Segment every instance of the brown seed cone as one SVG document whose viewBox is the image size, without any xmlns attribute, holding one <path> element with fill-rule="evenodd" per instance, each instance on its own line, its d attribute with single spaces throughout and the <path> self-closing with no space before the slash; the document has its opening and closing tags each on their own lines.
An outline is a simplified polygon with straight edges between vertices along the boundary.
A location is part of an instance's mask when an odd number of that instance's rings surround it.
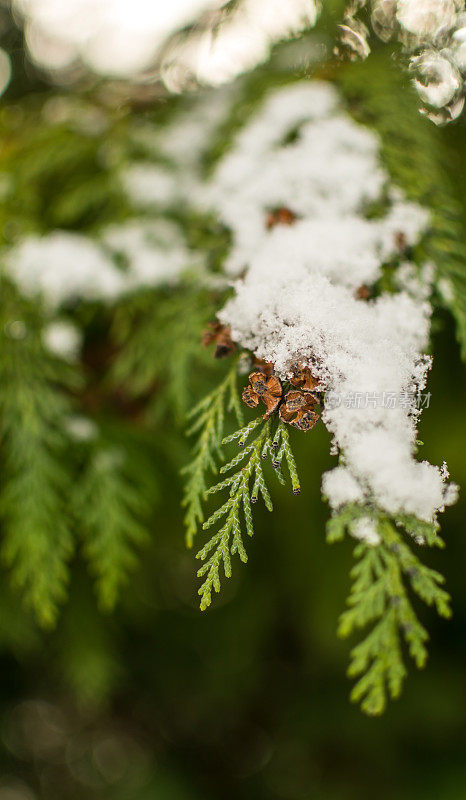
<svg viewBox="0 0 466 800">
<path fill-rule="evenodd" d="M 311 392 L 319 389 L 319 383 L 318 378 L 314 377 L 310 368 L 301 364 L 297 364 L 292 370 L 292 374 L 289 379 L 291 384 L 304 392 Z"/>
<path fill-rule="evenodd" d="M 315 425 L 320 416 L 314 411 L 317 403 L 316 399 L 312 394 L 297 390 L 292 390 L 286 393 L 283 403 L 280 407 L 279 416 L 282 421 L 292 425 L 297 428 L 304 431 L 310 430 Z"/>
<path fill-rule="evenodd" d="M 356 291 L 355 296 L 359 299 L 366 300 L 370 298 L 371 292 L 369 288 L 364 284 L 363 283 Z"/>
<path fill-rule="evenodd" d="M 231 338 L 231 332 L 229 326 L 224 326 L 219 321 L 215 321 L 209 323 L 202 335 L 202 344 L 207 347 L 213 342 L 217 343 L 214 353 L 214 358 L 220 358 L 228 356 L 237 348 Z"/>
<path fill-rule="evenodd" d="M 274 365 L 272 362 L 268 362 L 255 356 L 253 358 L 253 363 L 254 369 L 260 372 L 269 377 L 273 374 L 274 370 Z"/>
<path fill-rule="evenodd" d="M 206 328 L 203 332 L 201 341 L 203 346 L 207 347 L 214 341 L 215 341 L 222 327 L 221 323 L 218 321 L 212 321 L 214 322 L 209 322 Z"/>
<path fill-rule="evenodd" d="M 268 230 L 272 229 L 278 225 L 284 225 L 291 226 L 297 219 L 297 215 L 289 209 L 285 207 L 280 207 L 269 212 L 266 218 L 266 227 Z"/>
<path fill-rule="evenodd" d="M 294 420 L 290 424 L 300 430 L 305 432 L 312 429 L 315 426 L 319 419 L 319 415 L 312 411 L 307 411 L 305 412 L 299 412 Z"/>
<path fill-rule="evenodd" d="M 408 244 L 406 236 L 403 231 L 397 231 L 394 236 L 394 242 L 397 249 L 402 252 L 406 249 Z"/>
<path fill-rule="evenodd" d="M 279 379 L 275 376 L 268 377 L 260 372 L 254 372 L 249 375 L 249 386 L 245 387 L 242 393 L 243 401 L 250 407 L 255 407 L 261 399 L 266 406 L 267 410 L 263 416 L 265 420 L 275 411 L 279 404 L 282 394 L 282 387 Z"/>
<path fill-rule="evenodd" d="M 246 386 L 242 392 L 242 398 L 244 403 L 249 407 L 253 408 L 257 406 L 259 402 L 259 396 L 250 386 Z"/>
</svg>

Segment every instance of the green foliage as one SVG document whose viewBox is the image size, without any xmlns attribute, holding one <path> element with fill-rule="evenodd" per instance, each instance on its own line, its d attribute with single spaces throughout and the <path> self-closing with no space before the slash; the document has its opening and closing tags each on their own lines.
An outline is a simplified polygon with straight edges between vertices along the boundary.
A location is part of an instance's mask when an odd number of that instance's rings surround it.
<svg viewBox="0 0 466 800">
<path fill-rule="evenodd" d="M 245 530 L 248 536 L 252 537 L 254 533 L 251 504 L 256 504 L 260 493 L 267 509 L 272 512 L 273 507 L 268 488 L 265 481 L 262 462 L 270 458 L 277 477 L 281 483 L 286 483 L 281 468 L 283 457 L 287 464 L 294 493 L 299 493 L 300 489 L 295 460 L 290 447 L 288 431 L 283 423 L 279 422 L 272 437 L 272 421 L 258 417 L 223 440 L 221 444 L 228 444 L 236 440 L 241 451 L 220 469 L 220 473 L 226 473 L 239 466 L 238 470 L 206 491 L 204 495 L 208 496 L 229 488 L 229 498 L 203 523 L 203 529 L 208 530 L 225 516 L 225 522 L 197 554 L 197 558 L 205 562 L 198 572 L 198 577 L 206 577 L 199 591 L 201 598 L 201 611 L 211 604 L 212 587 L 216 592 L 220 591 L 220 569 L 222 565 L 225 577 L 231 577 L 231 562 L 230 555 L 238 554 L 243 563 L 247 563 L 247 556 L 244 545 L 240 512 L 242 512 Z M 254 432 L 254 436 L 249 445 L 245 446 L 249 438 Z"/>
<path fill-rule="evenodd" d="M 403 641 L 417 668 L 424 667 L 427 657 L 426 643 L 428 635 L 414 611 L 408 589 L 428 605 L 435 607 L 440 616 L 450 617 L 449 596 L 441 587 L 444 581 L 441 575 L 423 564 L 407 544 L 400 530 L 403 526 L 417 543 L 439 546 L 444 545 L 436 532 L 436 526 L 408 517 L 394 521 L 380 515 L 375 515 L 381 543 L 375 547 L 361 542 L 355 549 L 355 556 L 358 560 L 350 573 L 353 581 L 348 603 L 349 608 L 341 615 L 338 632 L 341 637 L 346 637 L 371 624 L 371 629 L 352 651 L 348 675 L 359 678 L 351 693 L 352 702 L 361 702 L 361 709 L 370 715 L 381 714 L 385 708 L 388 696 L 396 699 L 400 694 L 406 674 L 403 658 Z M 347 530 L 351 534 L 356 520 L 369 512 L 360 507 L 352 505 L 330 521 L 328 528 L 328 541 L 339 541 Z"/>
<path fill-rule="evenodd" d="M 120 300 L 116 306 L 82 303 L 66 312 L 82 326 L 90 365 L 103 340 L 88 331 L 111 327 L 111 338 L 105 337 L 100 383 L 87 373 L 78 384 L 75 371 L 43 350 L 40 330 L 47 320 L 44 310 L 7 292 L 2 296 L 0 380 L 1 493 L 2 555 L 25 600 L 43 625 L 53 625 L 65 594 L 77 534 L 96 584 L 100 608 L 112 609 L 135 564 L 137 550 L 147 537 L 152 488 L 143 487 L 144 475 L 128 469 L 128 447 L 134 431 L 154 441 L 150 456 L 166 470 L 178 444 L 173 436 L 168 447 L 157 449 L 166 434 L 161 422 L 189 414 L 197 439 L 191 463 L 184 470 L 186 481 L 184 498 L 187 545 L 191 546 L 200 526 L 215 533 L 200 552 L 201 609 L 210 605 L 212 590 L 219 591 L 221 571 L 230 576 L 232 554 L 246 562 L 245 535 L 253 536 L 253 506 L 260 494 L 267 508 L 273 508 L 263 465 L 269 459 L 280 483 L 285 482 L 282 466 L 286 464 L 295 494 L 300 488 L 287 425 L 257 418 L 244 427 L 235 364 L 220 385 L 190 412 L 192 399 L 206 382 L 207 362 L 198 334 L 220 305 L 220 295 L 192 276 L 175 289 L 144 290 Z M 203 254 L 210 275 L 220 270 L 231 236 L 216 220 L 185 207 L 136 212 L 130 205 L 118 176 L 135 159 L 162 161 L 152 134 L 168 120 L 174 105 L 185 106 L 185 97 L 155 105 L 148 114 L 103 108 L 98 99 L 49 94 L 4 108 L 0 122 L 3 146 L 0 156 L 0 226 L 4 243 L 11 244 L 24 234 L 64 228 L 94 235 L 101 227 L 138 214 L 137 219 L 167 216 L 182 227 L 188 247 Z M 322 73 L 340 83 L 355 117 L 379 130 L 386 166 L 410 197 L 432 209 L 433 227 L 415 257 L 419 263 L 429 257 L 453 288 L 452 308 L 466 349 L 465 229 L 440 134 L 417 114 L 417 97 L 406 89 L 404 78 L 375 53 L 369 65 L 325 65 Z M 411 518 L 378 520 L 382 544 L 375 549 L 359 543 L 349 608 L 342 617 L 340 633 L 346 636 L 371 624 L 368 636 L 353 650 L 350 672 L 359 679 L 352 696 L 370 713 L 381 713 L 388 695 L 398 696 L 405 674 L 402 649 L 406 646 L 418 667 L 425 663 L 427 635 L 412 609 L 409 592 L 448 615 L 448 599 L 438 574 L 421 564 L 401 536 L 401 527 L 418 543 L 442 544 L 434 528 Z M 116 680 L 112 642 L 105 639 L 109 623 L 93 615 L 91 602 L 80 611 L 71 604 L 58 635 L 58 663 L 76 694 L 91 701 L 108 693 Z M 203 166 L 207 175 L 269 87 L 294 81 L 297 76 L 278 52 L 272 62 L 240 80 L 233 94 L 231 107 L 207 146 Z M 82 447 L 66 434 L 66 417 L 75 412 L 99 414 L 98 425 L 113 415 L 121 434 Z M 368 510 L 353 505 L 329 522 L 329 540 L 340 540 Z M 7 612 L 5 641 L 13 652 L 35 638 L 27 624 L 16 634 L 16 614 Z M 210 473 L 217 474 L 227 446 L 237 441 L 241 450 L 220 471 L 223 479 L 209 489 Z M 225 490 L 226 498 L 205 522 L 204 500 Z M 147 148 L 138 147 L 131 130 L 141 124 L 147 136 Z M 224 439 L 229 409 L 240 429 Z M 155 436 L 148 436 L 147 424 L 160 424 Z"/>
<path fill-rule="evenodd" d="M 354 524 L 362 517 L 367 515 L 367 510 L 356 504 L 347 504 L 340 513 L 330 518 L 327 523 L 326 538 L 328 543 L 335 543 L 343 540 L 347 531 L 351 531 Z"/>
<path fill-rule="evenodd" d="M 2 282 L 3 299 L 0 317 L 0 424 L 2 487 L 0 506 L 3 539 L 1 553 L 4 562 L 9 568 L 13 582 L 41 625 L 51 628 L 56 622 L 59 606 L 66 599 L 70 560 L 75 549 L 76 527 L 80 533 L 91 570 L 97 577 L 97 594 L 102 608 L 111 609 L 135 562 L 134 547 L 148 536 L 141 520 L 147 519 L 148 504 L 144 490 L 145 476 L 136 477 L 128 470 L 126 462 L 127 450 L 125 436 L 121 443 L 98 439 L 85 444 L 74 439 L 68 431 L 68 424 L 87 388 L 79 369 L 54 356 L 44 347 L 42 339 L 43 318 L 39 309 L 19 296 L 7 282 Z M 155 495 L 152 483 L 150 496 Z"/>
<path fill-rule="evenodd" d="M 147 529 L 139 522 L 147 513 L 147 507 L 142 495 L 125 471 L 125 453 L 120 448 L 96 448 L 92 453 L 76 492 L 75 510 L 84 544 L 84 549 L 92 572 L 97 576 L 96 589 L 100 606 L 104 610 L 112 610 L 120 593 L 121 587 L 126 583 L 128 573 L 138 562 L 133 548 L 147 540 Z"/>
<path fill-rule="evenodd" d="M 147 509 L 154 501 L 154 487 L 146 491 L 144 475 L 128 474 L 126 463 L 131 432 L 169 416 L 179 422 L 190 405 L 193 391 L 204 391 L 208 357 L 200 343 L 200 333 L 212 313 L 214 294 L 197 282 L 186 280 L 181 288 L 143 289 L 104 309 L 101 303 L 83 302 L 67 306 L 66 316 L 81 328 L 84 341 L 82 363 L 72 368 L 63 360 L 51 356 L 42 346 L 41 330 L 50 320 L 50 312 L 38 302 L 24 300 L 10 288 L 2 299 L 2 346 L 0 398 L 3 484 L 0 507 L 3 524 L 3 556 L 26 601 L 42 624 L 52 626 L 56 621 L 59 603 L 64 600 L 76 535 L 80 536 L 90 569 L 97 578 L 97 594 L 101 608 L 112 609 L 134 563 L 136 548 L 147 535 Z M 111 111 L 89 96 L 64 97 L 51 92 L 4 109 L 0 123 L 3 145 L 1 156 L 0 221 L 4 246 L 13 243 L 26 234 L 66 228 L 94 236 L 101 227 L 135 215 L 120 181 L 121 172 L 134 156 L 130 127 L 138 115 Z M 194 217 L 188 226 L 184 209 L 171 214 L 184 227 L 192 249 L 209 247 L 211 269 L 223 255 L 225 234 L 214 224 L 204 237 L 201 221 Z M 97 418 L 98 427 L 113 417 L 119 420 L 109 440 L 93 442 L 89 448 L 71 438 L 66 428 L 70 413 Z M 174 438 L 160 430 L 154 449 L 164 450 L 164 466 L 176 459 Z M 148 211 L 145 219 L 167 212 Z M 153 114 L 159 124 L 157 103 Z"/>
<path fill-rule="evenodd" d="M 10 235 L 32 231 L 46 232 L 54 228 L 80 230 L 119 220 L 128 215 L 128 205 L 119 184 L 117 168 L 121 155 L 120 127 L 98 105 L 56 97 L 48 97 L 46 105 L 29 103 L 21 107 L 5 108 L 0 125 L 3 145 L 0 157 L 0 167 L 5 185 L 1 188 L 0 217 L 2 230 L 8 239 Z M 60 122 L 60 115 L 66 119 Z M 54 122 L 54 113 L 58 119 Z"/>
<path fill-rule="evenodd" d="M 201 345 L 200 334 L 212 314 L 209 298 L 204 291 L 180 288 L 176 293 L 159 290 L 142 292 L 122 302 L 116 311 L 113 326 L 112 337 L 117 350 L 110 378 L 112 384 L 118 388 L 123 388 L 127 396 L 135 400 L 142 400 L 146 411 L 154 420 L 169 409 L 179 423 L 188 409 L 199 367 L 207 364 L 206 354 Z"/>
<path fill-rule="evenodd" d="M 224 380 L 189 412 L 188 419 L 194 420 L 188 431 L 188 436 L 198 432 L 198 439 L 194 447 L 192 461 L 182 469 L 182 474 L 187 475 L 184 492 L 183 505 L 186 509 L 185 520 L 187 546 L 191 547 L 199 525 L 204 519 L 202 503 L 207 486 L 206 476 L 209 471 L 217 473 L 216 457 L 222 461 L 221 449 L 225 419 L 225 411 L 234 412 L 238 424 L 242 425 L 243 417 L 237 389 L 237 364 L 234 363 Z"/>
<path fill-rule="evenodd" d="M 198 571 L 198 577 L 207 577 L 198 591 L 201 597 L 201 611 L 210 606 L 212 587 L 218 593 L 220 589 L 219 569 L 223 562 L 224 577 L 231 577 L 231 563 L 230 554 L 238 554 L 243 563 L 248 562 L 241 533 L 240 510 L 242 506 L 246 531 L 249 536 L 253 536 L 253 528 L 251 504 L 256 502 L 260 493 L 268 510 L 273 511 L 272 502 L 264 478 L 261 462 L 262 450 L 267 448 L 270 441 L 270 422 L 258 418 L 241 430 L 240 445 L 244 443 L 251 432 L 259 426 L 259 431 L 250 445 L 243 450 L 226 465 L 221 468 L 221 472 L 229 471 L 246 459 L 246 463 L 235 473 L 209 489 L 206 494 L 212 494 L 229 486 L 229 498 L 203 523 L 203 529 L 207 530 L 226 515 L 226 520 L 222 527 L 217 531 L 198 553 L 196 557 L 206 562 Z M 255 480 L 251 495 L 250 480 Z M 228 437 L 222 443 L 226 443 L 232 439 Z"/>
<path fill-rule="evenodd" d="M 89 709 L 104 704 L 112 694 L 120 680 L 122 671 L 118 661 L 114 621 L 97 614 L 87 581 L 74 580 L 69 601 L 63 611 L 57 629 L 52 638 L 52 645 L 55 676 L 59 674 L 64 683 L 72 692 L 79 704 Z"/>
<path fill-rule="evenodd" d="M 58 603 L 64 599 L 67 579 L 67 563 L 73 551 L 70 514 L 67 499 L 72 482 L 70 462 L 67 458 L 68 440 L 64 428 L 64 421 L 72 406 L 59 387 L 59 383 L 70 382 L 66 366 L 59 367 L 43 348 L 37 320 L 33 315 L 23 316 L 28 310 L 20 305 L 13 294 L 4 286 L 0 332 L 2 357 L 0 361 L 0 432 L 2 448 L 3 487 L 0 508 L 3 525 L 2 557 L 10 567 L 14 583 L 22 589 L 26 601 L 43 625 L 50 626 L 56 619 Z"/>
</svg>

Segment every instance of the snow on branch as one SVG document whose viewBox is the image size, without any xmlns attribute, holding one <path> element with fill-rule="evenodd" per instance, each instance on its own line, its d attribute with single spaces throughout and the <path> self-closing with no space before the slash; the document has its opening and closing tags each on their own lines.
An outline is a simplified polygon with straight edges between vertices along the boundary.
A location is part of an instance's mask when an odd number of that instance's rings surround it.
<svg viewBox="0 0 466 800">
<path fill-rule="evenodd" d="M 258 357 L 274 364 L 276 375 L 285 380 L 297 363 L 308 365 L 319 380 L 325 399 L 322 419 L 334 438 L 334 448 L 340 455 L 340 465 L 323 476 L 323 491 L 335 511 L 349 503 L 368 505 L 392 515 L 408 514 L 432 522 L 437 512 L 456 499 L 456 487 L 446 484 L 447 470 L 416 459 L 417 424 L 431 358 L 424 354 L 428 346 L 431 309 L 427 299 L 433 269 L 427 264 L 420 270 L 408 257 L 430 222 L 427 211 L 405 200 L 400 190 L 391 186 L 378 158 L 378 137 L 359 126 L 340 108 L 336 91 L 327 83 L 307 82 L 272 93 L 254 120 L 241 131 L 235 144 L 219 164 L 209 189 L 210 200 L 233 233 L 233 246 L 225 268 L 235 279 L 233 296 L 218 316 L 223 324 L 230 326 L 233 339 Z M 386 264 L 392 277 L 391 291 L 381 291 L 379 285 Z"/>
<path fill-rule="evenodd" d="M 182 273 L 191 265 L 200 263 L 199 256 L 189 251 L 178 227 L 169 220 L 161 219 L 155 221 L 134 218 L 117 225 L 110 225 L 101 232 L 100 239 L 83 234 L 61 230 L 54 230 L 42 236 L 30 235 L 20 240 L 5 257 L 5 267 L 8 274 L 25 296 L 42 297 L 48 309 L 53 310 L 71 301 L 79 300 L 113 302 L 121 296 L 143 287 L 151 287 L 176 283 Z"/>
</svg>

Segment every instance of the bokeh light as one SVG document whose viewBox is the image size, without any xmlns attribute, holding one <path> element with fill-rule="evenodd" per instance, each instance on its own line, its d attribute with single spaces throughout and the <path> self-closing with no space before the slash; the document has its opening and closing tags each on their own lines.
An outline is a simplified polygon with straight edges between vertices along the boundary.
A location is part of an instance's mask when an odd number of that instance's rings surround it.
<svg viewBox="0 0 466 800">
<path fill-rule="evenodd" d="M 60 73 L 80 63 L 100 74 L 125 78 L 149 70 L 149 80 L 154 78 L 154 65 L 161 62 L 163 78 L 169 89 L 177 91 L 192 83 L 220 84 L 266 60 L 274 43 L 294 35 L 315 24 L 319 5 L 313 0 L 241 0 L 233 5 L 222 0 L 176 0 L 168 4 L 161 0 L 70 0 L 12 0 L 14 10 L 24 21 L 28 51 L 35 63 L 51 72 Z"/>
<path fill-rule="evenodd" d="M 25 19 L 27 44 L 33 60 L 40 65 L 51 70 L 58 70 L 71 66 L 73 62 L 79 59 L 97 72 L 119 76 L 135 73 L 147 66 L 159 46 L 172 31 L 190 22 L 207 7 L 220 4 L 214 0 L 171 0 L 170 4 L 162 0 L 65 0 L 13 0 L 13 9 Z"/>
</svg>

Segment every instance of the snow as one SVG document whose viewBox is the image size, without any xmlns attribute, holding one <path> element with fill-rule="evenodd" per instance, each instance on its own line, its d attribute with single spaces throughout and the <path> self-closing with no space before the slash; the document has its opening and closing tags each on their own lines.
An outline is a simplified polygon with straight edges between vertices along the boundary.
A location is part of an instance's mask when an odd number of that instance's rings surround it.
<svg viewBox="0 0 466 800">
<path fill-rule="evenodd" d="M 178 226 L 167 220 L 152 221 L 135 219 L 119 225 L 112 225 L 103 232 L 103 240 L 113 253 L 125 257 L 127 264 L 125 275 L 125 291 L 142 286 L 153 286 L 176 283 L 182 272 L 191 266 L 198 265 L 200 259 L 187 250 L 183 242 Z"/>
<path fill-rule="evenodd" d="M 274 362 L 277 374 L 284 379 L 297 361 L 309 364 L 334 402 L 325 404 L 322 418 L 342 456 L 340 466 L 323 477 L 323 490 L 334 510 L 349 502 L 367 503 L 393 515 L 407 513 L 429 521 L 447 500 L 446 477 L 440 468 L 414 458 L 419 411 L 416 405 L 431 362 L 424 354 L 428 344 L 431 308 L 427 301 L 432 264 L 420 270 L 404 258 L 394 278 L 402 288 L 368 301 L 356 297 L 358 286 L 375 283 L 382 273 L 383 263 L 400 255 L 400 238 L 410 246 L 420 239 L 429 221 L 425 210 L 406 202 L 399 190 L 386 191 L 389 181 L 378 159 L 378 138 L 355 124 L 339 107 L 336 91 L 326 83 L 310 82 L 281 90 L 269 97 L 255 119 L 243 130 L 213 176 L 209 197 L 216 202 L 222 221 L 231 228 L 234 243 L 225 267 L 232 276 L 247 268 L 244 276 L 234 282 L 235 293 L 218 316 L 222 322 L 231 326 L 233 339 L 263 359 Z M 265 222 L 270 210 L 283 205 L 297 215 L 295 223 L 267 229 Z M 368 201 L 386 202 L 386 214 L 370 220 L 365 216 Z M 286 144 L 289 131 L 299 136 Z"/>
<path fill-rule="evenodd" d="M 154 206 L 165 207 L 175 204 L 180 198 L 180 180 L 173 171 L 162 165 L 156 165 L 150 162 L 135 162 L 123 172 L 122 181 L 124 188 L 130 200 L 137 207 L 145 208 Z"/>
<path fill-rule="evenodd" d="M 134 132 L 135 139 L 147 150 L 163 156 L 184 169 L 184 176 L 186 171 L 194 173 L 198 171 L 203 155 L 210 145 L 216 131 L 224 122 L 231 110 L 233 104 L 239 95 L 241 81 L 239 80 L 233 84 L 198 93 L 189 107 L 177 112 L 173 119 L 166 125 L 154 131 L 154 125 L 138 126 Z"/>
<path fill-rule="evenodd" d="M 75 361 L 78 357 L 82 342 L 82 334 L 78 327 L 66 320 L 58 319 L 50 323 L 44 328 L 42 335 L 44 346 L 52 353 L 71 362 Z"/>
<path fill-rule="evenodd" d="M 26 296 L 41 296 L 50 310 L 58 309 L 65 304 L 77 300 L 110 302 L 129 292 L 145 286 L 155 286 L 175 283 L 186 268 L 200 265 L 199 257 L 190 252 L 185 245 L 180 229 L 171 221 L 158 219 L 154 221 L 133 219 L 118 225 L 110 226 L 101 233 L 100 240 L 91 238 L 86 235 L 57 230 L 43 236 L 29 235 L 11 249 L 5 259 L 5 270 Z M 124 257 L 126 269 L 120 268 L 116 262 L 116 257 Z"/>
<path fill-rule="evenodd" d="M 378 142 L 367 130 L 355 124 L 348 115 L 336 114 L 337 95 L 327 84 L 303 82 L 281 90 L 269 100 L 255 119 L 240 133 L 235 146 L 220 163 L 208 199 L 234 233 L 236 245 L 225 268 L 231 274 L 239 273 L 265 239 L 264 210 L 285 206 L 299 216 L 311 219 L 316 216 L 349 217 L 364 204 L 379 198 L 386 178 L 376 158 Z M 283 146 L 287 136 L 299 131 L 300 135 L 293 143 Z M 283 114 L 283 100 L 286 96 L 286 110 Z"/>
<path fill-rule="evenodd" d="M 325 497 L 331 497 L 333 506 L 339 508 L 351 503 L 361 503 L 364 497 L 362 488 L 349 470 L 344 467 L 340 466 L 324 474 L 322 482 L 322 490 Z"/>
<path fill-rule="evenodd" d="M 70 300 L 81 298 L 88 300 L 99 299 L 111 300 L 116 298 L 123 289 L 123 277 L 114 266 L 109 256 L 92 240 L 84 235 L 58 230 L 41 237 L 33 235 L 27 237 L 11 250 L 7 256 L 5 264 L 7 272 L 26 296 L 42 295 L 47 304 L 52 308 L 57 307 Z"/>
<path fill-rule="evenodd" d="M 365 543 L 370 546 L 376 546 L 381 543 L 381 538 L 378 532 L 376 523 L 369 517 L 362 517 L 355 522 L 351 527 L 351 535 L 355 538 Z"/>
</svg>

